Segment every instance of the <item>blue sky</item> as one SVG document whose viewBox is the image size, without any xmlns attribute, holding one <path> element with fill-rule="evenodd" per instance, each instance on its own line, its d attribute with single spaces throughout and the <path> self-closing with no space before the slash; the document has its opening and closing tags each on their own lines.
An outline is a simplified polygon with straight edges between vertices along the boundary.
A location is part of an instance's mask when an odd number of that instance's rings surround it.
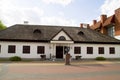
<svg viewBox="0 0 120 80">
<path fill-rule="evenodd" d="M 120 8 L 120 0 L 0 0 L 0 19 L 6 26 L 10 26 L 16 24 L 23 24 L 24 21 L 28 21 L 30 23 L 28 24 L 45 25 L 53 25 L 70 26 L 79 26 L 80 23 L 87 23 L 91 24 L 93 22 L 91 21 L 95 19 L 99 20 L 99 16 L 102 14 L 106 14 L 109 16 L 113 14 L 115 9 Z"/>
</svg>

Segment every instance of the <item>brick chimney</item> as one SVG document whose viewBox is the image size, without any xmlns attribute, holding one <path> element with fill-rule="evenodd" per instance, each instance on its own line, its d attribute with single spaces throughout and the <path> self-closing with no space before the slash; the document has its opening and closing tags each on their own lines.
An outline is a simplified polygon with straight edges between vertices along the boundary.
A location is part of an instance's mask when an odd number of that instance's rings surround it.
<svg viewBox="0 0 120 80">
<path fill-rule="evenodd" d="M 93 24 L 94 26 L 97 22 L 97 20 L 93 20 Z"/>
<path fill-rule="evenodd" d="M 90 28 L 90 25 L 89 24 L 81 23 L 80 26 L 82 28 Z"/>
<path fill-rule="evenodd" d="M 90 28 L 90 26 L 91 25 L 87 24 L 87 28 Z"/>
<path fill-rule="evenodd" d="M 80 23 L 80 27 L 83 28 L 83 23 Z"/>
<path fill-rule="evenodd" d="M 101 23 L 104 23 L 107 18 L 107 15 L 103 15 L 105 14 L 101 15 L 100 19 L 101 17 Z"/>
</svg>

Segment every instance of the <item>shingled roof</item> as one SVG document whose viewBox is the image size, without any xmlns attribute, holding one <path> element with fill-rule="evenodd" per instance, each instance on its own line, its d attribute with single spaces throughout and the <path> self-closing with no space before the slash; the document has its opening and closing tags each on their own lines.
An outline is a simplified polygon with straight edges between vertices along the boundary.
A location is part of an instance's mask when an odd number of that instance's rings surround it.
<svg viewBox="0 0 120 80">
<path fill-rule="evenodd" d="M 28 41 L 39 42 L 43 41 L 50 42 L 55 35 L 61 30 L 64 30 L 67 34 L 68 35 L 71 37 L 74 42 L 92 43 L 120 43 L 120 41 L 116 39 L 102 34 L 98 32 L 88 28 L 73 27 L 57 26 L 40 25 L 26 25 L 16 24 L 18 25 L 14 25 L 4 30 L 0 31 L 0 41 Z"/>
</svg>

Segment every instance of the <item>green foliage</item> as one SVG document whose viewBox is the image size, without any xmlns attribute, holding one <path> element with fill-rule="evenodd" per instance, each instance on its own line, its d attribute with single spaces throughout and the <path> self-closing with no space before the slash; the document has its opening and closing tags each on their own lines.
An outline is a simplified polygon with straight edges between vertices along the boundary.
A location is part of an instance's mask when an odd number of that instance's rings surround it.
<svg viewBox="0 0 120 80">
<path fill-rule="evenodd" d="M 6 29 L 6 27 L 0 20 L 0 30 L 5 29 Z"/>
<path fill-rule="evenodd" d="M 6 58 L 0 58 L 0 62 L 4 61 L 8 61 L 8 59 Z"/>
<path fill-rule="evenodd" d="M 22 60 L 21 57 L 17 56 L 12 56 L 14 57 L 10 57 L 9 60 L 12 61 L 21 61 Z"/>
<path fill-rule="evenodd" d="M 101 61 L 103 61 L 107 59 L 103 57 L 102 57 L 96 57 L 96 60 Z"/>
</svg>

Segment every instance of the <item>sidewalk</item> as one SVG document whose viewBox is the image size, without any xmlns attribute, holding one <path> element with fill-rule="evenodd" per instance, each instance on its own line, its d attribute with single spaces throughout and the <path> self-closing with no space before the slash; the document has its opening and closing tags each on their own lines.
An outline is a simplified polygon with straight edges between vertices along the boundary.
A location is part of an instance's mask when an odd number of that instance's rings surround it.
<svg viewBox="0 0 120 80">
<path fill-rule="evenodd" d="M 86 60 L 76 61 L 76 60 L 71 62 L 71 65 L 67 66 L 65 65 L 64 61 L 49 61 L 45 60 L 47 61 L 39 61 L 21 62 L 14 62 L 4 63 L 0 63 L 0 80 L 120 80 L 120 61 L 104 61 Z"/>
</svg>

